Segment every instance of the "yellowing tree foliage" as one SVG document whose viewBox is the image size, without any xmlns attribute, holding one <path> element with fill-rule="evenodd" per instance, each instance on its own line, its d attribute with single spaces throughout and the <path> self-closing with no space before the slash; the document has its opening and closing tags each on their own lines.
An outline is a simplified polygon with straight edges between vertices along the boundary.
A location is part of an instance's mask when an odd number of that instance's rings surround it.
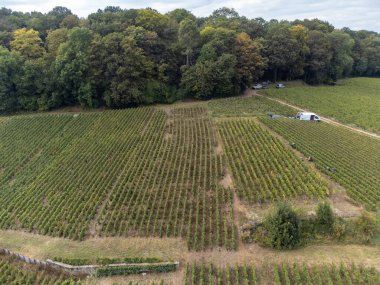
<svg viewBox="0 0 380 285">
<path fill-rule="evenodd" d="M 36 58 L 40 57 L 44 54 L 45 50 L 42 46 L 42 41 L 40 37 L 38 32 L 32 29 L 21 28 L 23 29 L 14 30 L 13 35 L 13 39 L 11 42 L 11 49 L 20 52 L 22 56 L 29 58 Z"/>
</svg>

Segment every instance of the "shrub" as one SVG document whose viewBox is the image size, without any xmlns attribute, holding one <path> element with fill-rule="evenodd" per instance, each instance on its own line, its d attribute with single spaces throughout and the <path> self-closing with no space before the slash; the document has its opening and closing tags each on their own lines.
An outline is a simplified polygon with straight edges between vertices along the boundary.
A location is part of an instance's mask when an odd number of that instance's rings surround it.
<svg viewBox="0 0 380 285">
<path fill-rule="evenodd" d="M 299 218 L 295 212 L 292 207 L 286 204 L 279 204 L 275 212 L 267 217 L 265 222 L 265 226 L 268 232 L 269 242 L 271 247 L 277 249 L 291 249 L 295 247 L 299 244 L 300 240 L 300 223 Z"/>
<path fill-rule="evenodd" d="M 99 277 L 104 277 L 108 276 L 121 275 L 138 274 L 146 272 L 163 273 L 167 272 L 176 271 L 177 267 L 178 266 L 174 263 L 169 263 L 165 264 L 161 264 L 139 265 L 133 265 L 118 267 L 110 267 L 98 268 L 96 271 L 96 276 Z"/>
<path fill-rule="evenodd" d="M 364 243 L 369 243 L 370 241 L 373 237 L 375 233 L 377 225 L 375 216 L 369 212 L 363 211 L 363 213 L 359 217 L 355 219 L 353 223 L 354 227 L 354 233 L 359 242 Z"/>
<path fill-rule="evenodd" d="M 322 201 L 324 202 L 319 203 L 316 214 L 316 222 L 317 230 L 318 230 L 323 233 L 328 234 L 332 233 L 333 229 L 334 221 L 334 215 L 332 209 L 330 205 L 327 201 Z"/>
<path fill-rule="evenodd" d="M 347 234 L 348 229 L 347 224 L 347 222 L 340 218 L 334 220 L 332 232 L 332 236 L 339 241 L 340 241 L 344 240 Z"/>
</svg>

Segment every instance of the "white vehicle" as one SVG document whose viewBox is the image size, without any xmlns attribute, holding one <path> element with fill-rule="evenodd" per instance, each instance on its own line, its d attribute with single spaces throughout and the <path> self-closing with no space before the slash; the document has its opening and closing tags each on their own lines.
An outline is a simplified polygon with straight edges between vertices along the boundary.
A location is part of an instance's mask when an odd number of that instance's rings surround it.
<svg viewBox="0 0 380 285">
<path fill-rule="evenodd" d="M 277 84 L 276 87 L 277 88 L 285 88 L 286 86 L 285 85 L 280 83 L 281 84 Z"/>
<path fill-rule="evenodd" d="M 296 119 L 308 121 L 315 121 L 319 122 L 321 121 L 319 116 L 314 113 L 308 112 L 298 112 L 296 118 Z"/>
<path fill-rule="evenodd" d="M 252 88 L 256 90 L 262 89 L 263 87 L 263 85 L 261 84 L 255 84 Z"/>
</svg>

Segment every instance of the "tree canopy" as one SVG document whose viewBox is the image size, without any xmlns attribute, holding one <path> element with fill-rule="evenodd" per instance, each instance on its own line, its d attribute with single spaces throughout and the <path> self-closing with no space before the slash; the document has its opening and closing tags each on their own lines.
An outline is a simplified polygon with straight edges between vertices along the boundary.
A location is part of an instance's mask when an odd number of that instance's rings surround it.
<svg viewBox="0 0 380 285">
<path fill-rule="evenodd" d="M 89 15 L 87 18 L 80 18 L 64 7 L 56 7 L 47 13 L 34 12 L 28 13 L 17 12 L 6 8 L 0 8 L 0 112 L 46 110 L 63 106 L 79 104 L 85 107 L 104 107 L 117 108 L 160 102 L 172 102 L 179 98 L 190 97 L 207 100 L 216 97 L 235 96 L 259 80 L 286 80 L 301 79 L 310 84 L 331 83 L 347 76 L 380 76 L 380 34 L 369 31 L 354 31 L 348 28 L 336 29 L 330 23 L 317 19 L 286 21 L 271 20 L 267 21 L 261 18 L 251 19 L 241 16 L 233 9 L 224 7 L 215 11 L 208 17 L 198 18 L 185 9 L 176 9 L 163 15 L 154 9 L 123 9 L 119 7 L 110 6 Z"/>
</svg>

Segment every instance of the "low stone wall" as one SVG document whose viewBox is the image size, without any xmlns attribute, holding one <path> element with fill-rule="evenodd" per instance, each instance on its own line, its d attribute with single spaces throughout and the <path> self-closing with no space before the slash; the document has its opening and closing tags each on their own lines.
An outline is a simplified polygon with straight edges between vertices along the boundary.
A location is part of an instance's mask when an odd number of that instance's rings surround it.
<svg viewBox="0 0 380 285">
<path fill-rule="evenodd" d="M 135 264 L 125 263 L 105 265 L 91 265 L 75 266 L 66 264 L 59 262 L 54 261 L 49 259 L 45 261 L 35 259 L 16 253 L 10 251 L 4 248 L 0 248 L 0 255 L 6 255 L 20 260 L 27 263 L 42 266 L 48 267 L 59 271 L 63 271 L 71 275 L 75 276 L 92 275 L 96 275 L 96 269 L 102 267 L 102 268 L 107 267 L 114 267 L 135 266 L 154 265 L 158 265 L 175 264 L 178 269 L 179 265 L 179 262 L 172 262 L 150 263 L 143 263 Z"/>
</svg>

